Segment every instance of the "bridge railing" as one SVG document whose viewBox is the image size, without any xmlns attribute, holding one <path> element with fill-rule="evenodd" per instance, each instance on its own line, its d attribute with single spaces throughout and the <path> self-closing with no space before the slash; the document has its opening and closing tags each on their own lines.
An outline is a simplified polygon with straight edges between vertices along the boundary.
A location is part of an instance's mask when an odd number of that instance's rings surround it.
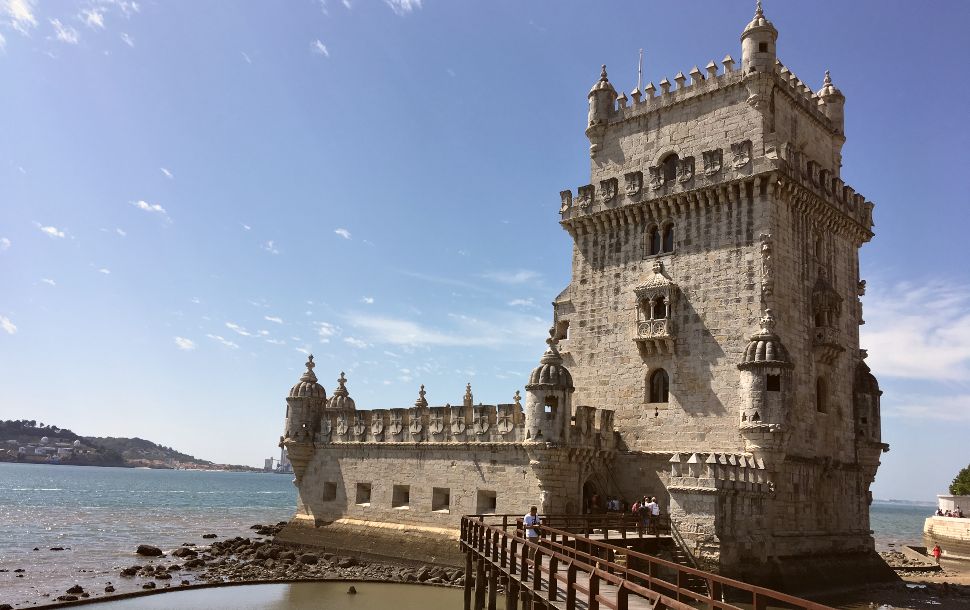
<svg viewBox="0 0 970 610">
<path fill-rule="evenodd" d="M 526 538 L 523 531 L 512 526 L 518 519 L 518 515 L 471 515 L 462 518 L 461 545 L 466 554 L 466 574 L 472 574 L 472 555 L 479 557 L 478 572 L 484 579 L 484 563 L 488 563 L 509 579 L 510 587 L 530 587 L 532 595 L 543 595 L 546 600 L 558 600 L 561 586 L 567 610 L 575 609 L 578 594 L 590 609 L 626 610 L 630 595 L 648 600 L 658 609 L 682 610 L 700 608 L 716 610 L 765 610 L 779 608 L 806 610 L 833 610 L 828 606 L 675 563 L 589 538 L 582 534 L 545 525 L 538 526 L 540 538 L 534 542 Z M 600 586 L 605 583 L 616 588 L 611 597 L 601 595 Z M 687 587 L 691 583 L 700 581 L 707 586 L 702 594 Z M 471 608 L 471 589 L 466 585 L 466 608 Z M 627 557 L 625 565 L 615 562 L 618 555 Z M 548 586 L 545 591 L 540 587 L 544 578 Z M 576 578 L 581 571 L 585 578 Z"/>
</svg>

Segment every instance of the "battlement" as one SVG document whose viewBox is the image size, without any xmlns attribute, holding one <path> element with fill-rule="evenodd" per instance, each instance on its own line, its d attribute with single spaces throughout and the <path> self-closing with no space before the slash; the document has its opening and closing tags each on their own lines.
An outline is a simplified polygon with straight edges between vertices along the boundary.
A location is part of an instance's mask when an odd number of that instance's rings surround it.
<svg viewBox="0 0 970 610">
<path fill-rule="evenodd" d="M 453 443 L 530 443 L 525 431 L 525 415 L 520 404 L 479 405 L 470 406 L 436 406 L 331 412 L 322 412 L 319 430 L 313 440 L 319 444 L 352 443 L 420 443 L 424 444 Z M 610 450 L 615 444 L 612 410 L 600 410 L 585 406 L 577 406 L 569 424 L 568 437 L 564 445 Z"/>
<path fill-rule="evenodd" d="M 768 480 L 768 474 L 763 459 L 747 454 L 719 453 L 702 453 L 686 454 L 674 453 L 669 460 L 670 468 L 668 488 L 683 491 L 703 491 L 728 490 L 766 493 L 774 490 L 774 483 Z"/>
</svg>

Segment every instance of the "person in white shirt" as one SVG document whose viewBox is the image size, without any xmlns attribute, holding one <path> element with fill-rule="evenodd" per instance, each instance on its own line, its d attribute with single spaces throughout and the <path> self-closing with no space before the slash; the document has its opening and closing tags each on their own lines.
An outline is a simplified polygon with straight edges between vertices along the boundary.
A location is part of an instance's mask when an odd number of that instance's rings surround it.
<svg viewBox="0 0 970 610">
<path fill-rule="evenodd" d="M 660 507 L 656 497 L 652 497 L 648 505 L 651 515 L 650 519 L 651 529 L 653 529 L 654 533 L 659 536 L 659 523 Z"/>
<path fill-rule="evenodd" d="M 538 528 L 540 521 L 537 514 L 537 506 L 531 506 L 529 513 L 524 516 L 523 521 L 523 525 L 528 542 L 537 543 L 538 545 L 540 536 Z M 529 548 L 527 554 L 529 558 L 533 557 L 535 552 L 535 548 Z"/>
</svg>

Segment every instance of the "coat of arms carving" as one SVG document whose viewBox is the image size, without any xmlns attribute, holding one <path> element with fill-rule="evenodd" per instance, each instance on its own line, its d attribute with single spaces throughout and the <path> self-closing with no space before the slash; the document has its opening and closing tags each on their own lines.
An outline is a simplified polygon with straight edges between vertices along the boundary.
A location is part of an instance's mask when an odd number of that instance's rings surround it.
<svg viewBox="0 0 970 610">
<path fill-rule="evenodd" d="M 349 427 L 348 419 L 346 413 L 339 413 L 337 416 L 336 428 L 336 432 L 338 436 L 342 437 L 346 435 L 348 431 Z"/>
<path fill-rule="evenodd" d="M 561 200 L 561 205 L 560 212 L 564 212 L 572 207 L 572 192 L 569 190 L 565 190 L 560 192 Z"/>
<path fill-rule="evenodd" d="M 660 166 L 653 166 L 648 168 L 650 177 L 650 182 L 649 182 L 651 190 L 658 190 L 664 185 L 663 174 L 663 168 Z"/>
<path fill-rule="evenodd" d="M 332 423 L 329 414 L 324 414 L 321 418 L 320 434 L 324 437 L 330 437 L 332 430 Z"/>
<path fill-rule="evenodd" d="M 578 201 L 580 208 L 585 209 L 589 207 L 593 203 L 595 187 L 592 184 L 578 187 Z"/>
<path fill-rule="evenodd" d="M 625 180 L 626 194 L 630 197 L 636 197 L 641 194 L 643 185 L 643 173 L 639 171 L 624 174 Z"/>
<path fill-rule="evenodd" d="M 723 153 L 721 147 L 713 150 L 703 152 L 704 168 L 705 175 L 712 176 L 720 171 L 722 167 L 723 157 Z"/>
<path fill-rule="evenodd" d="M 490 425 L 487 408 L 480 406 L 478 407 L 474 407 L 473 422 L 474 428 L 474 432 L 479 435 L 485 434 L 488 432 Z"/>
<path fill-rule="evenodd" d="M 409 410 L 409 430 L 412 435 L 416 436 L 420 434 L 423 428 L 421 408 L 413 408 Z"/>
<path fill-rule="evenodd" d="M 514 405 L 499 405 L 496 420 L 496 427 L 499 432 L 504 435 L 510 433 L 514 428 Z"/>
<path fill-rule="evenodd" d="M 384 422 L 386 412 L 382 410 L 377 410 L 372 413 L 371 429 L 372 435 L 376 438 L 383 434 L 385 425 Z"/>
<path fill-rule="evenodd" d="M 616 198 L 618 187 L 618 180 L 615 178 L 610 178 L 605 180 L 600 181 L 601 191 L 601 195 L 604 202 L 608 202 L 612 201 Z"/>
<path fill-rule="evenodd" d="M 398 435 L 402 433 L 404 428 L 403 419 L 403 412 L 399 409 L 393 409 L 390 414 L 390 419 L 389 432 L 393 435 Z"/>
<path fill-rule="evenodd" d="M 428 430 L 433 434 L 441 434 L 444 429 L 444 407 L 434 407 L 430 409 Z"/>
<path fill-rule="evenodd" d="M 363 412 L 356 412 L 355 415 L 352 429 L 353 433 L 356 437 L 361 437 L 365 434 L 366 428 L 365 417 Z"/>
<path fill-rule="evenodd" d="M 751 154 L 752 144 L 751 140 L 745 140 L 745 141 L 737 143 L 731 145 L 733 158 L 732 164 L 735 169 L 740 169 L 749 163 L 751 159 Z"/>
<path fill-rule="evenodd" d="M 692 179 L 694 175 L 695 165 L 695 160 L 693 156 L 685 157 L 679 160 L 677 164 L 677 178 L 679 182 L 684 183 Z"/>
<path fill-rule="evenodd" d="M 466 429 L 466 424 L 463 412 L 462 411 L 462 407 L 452 407 L 450 411 L 451 429 L 452 436 L 459 436 L 465 433 Z"/>
</svg>

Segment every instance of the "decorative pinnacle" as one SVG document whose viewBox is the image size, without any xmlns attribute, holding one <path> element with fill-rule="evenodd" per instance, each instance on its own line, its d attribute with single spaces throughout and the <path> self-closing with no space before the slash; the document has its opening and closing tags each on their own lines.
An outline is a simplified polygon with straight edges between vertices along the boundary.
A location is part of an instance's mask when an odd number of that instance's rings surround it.
<svg viewBox="0 0 970 610">
<path fill-rule="evenodd" d="M 832 83 L 829 70 L 825 70 L 824 81 L 823 85 L 832 85 Z"/>
<path fill-rule="evenodd" d="M 337 381 L 339 387 L 334 391 L 333 396 L 349 396 L 349 392 L 346 388 L 346 384 L 347 380 L 344 372 L 341 372 L 339 377 Z"/>
<path fill-rule="evenodd" d="M 306 370 L 303 374 L 300 379 L 303 382 L 309 382 L 313 383 L 317 382 L 317 378 L 314 373 L 313 369 L 315 365 L 312 354 L 308 356 L 308 360 L 306 363 Z"/>
<path fill-rule="evenodd" d="M 762 330 L 762 334 L 774 334 L 774 330 L 776 325 L 776 321 L 770 308 L 766 308 L 764 316 L 760 319 L 760 323 Z"/>
<path fill-rule="evenodd" d="M 467 383 L 466 386 L 465 398 L 467 399 L 471 399 L 473 397 L 472 393 L 472 389 L 470 383 Z"/>
<path fill-rule="evenodd" d="M 516 390 L 515 394 L 513 398 L 515 405 L 520 405 L 521 400 L 521 396 L 519 390 Z"/>
<path fill-rule="evenodd" d="M 306 365 L 308 369 L 311 369 L 315 367 L 315 363 L 313 361 L 314 357 L 311 353 L 308 357 L 308 361 Z"/>
<path fill-rule="evenodd" d="M 418 399 L 414 402 L 416 407 L 425 407 L 429 404 L 425 397 L 426 395 L 425 386 L 422 384 L 420 387 Z"/>
<path fill-rule="evenodd" d="M 755 16 L 756 18 L 761 17 L 762 19 L 764 15 L 761 0 L 756 0 L 756 11 Z"/>
<path fill-rule="evenodd" d="M 600 81 L 607 82 L 608 80 L 606 66 L 604 63 L 601 68 L 601 72 Z"/>
<path fill-rule="evenodd" d="M 549 346 L 551 350 L 555 351 L 559 340 L 560 339 L 556 338 L 555 326 L 551 326 L 549 330 L 549 338 L 546 339 L 546 342 Z"/>
</svg>

